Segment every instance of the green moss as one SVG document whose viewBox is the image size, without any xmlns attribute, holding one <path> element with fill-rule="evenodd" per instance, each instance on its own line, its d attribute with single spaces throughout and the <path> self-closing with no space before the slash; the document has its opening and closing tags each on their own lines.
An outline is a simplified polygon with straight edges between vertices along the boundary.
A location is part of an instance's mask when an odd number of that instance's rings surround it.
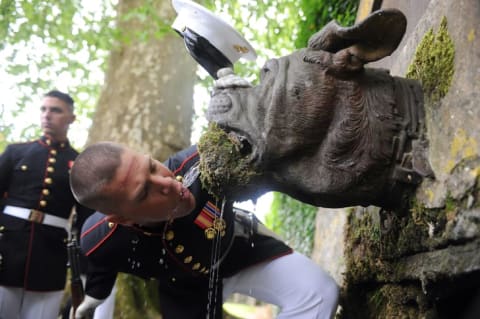
<svg viewBox="0 0 480 319">
<path fill-rule="evenodd" d="M 448 208 L 438 209 L 427 209 L 417 201 L 412 201 L 410 208 L 403 211 L 391 211 L 365 210 L 361 213 L 353 211 L 349 214 L 347 223 L 345 243 L 346 249 L 346 263 L 347 269 L 346 278 L 356 283 L 390 279 L 396 274 L 395 263 L 399 258 L 428 250 L 437 245 L 442 238 L 439 234 L 444 232 L 448 213 L 452 207 L 456 207 L 460 204 L 456 202 L 449 203 Z"/>
<path fill-rule="evenodd" d="M 375 313 L 378 313 L 381 309 L 385 307 L 385 305 L 388 301 L 385 297 L 384 293 L 382 293 L 382 289 L 376 289 L 371 294 L 368 299 L 369 299 L 369 304 L 370 304 L 372 308 L 376 310 Z"/>
<path fill-rule="evenodd" d="M 450 87 L 454 72 L 454 62 L 455 50 L 453 42 L 448 32 L 447 25 L 447 19 L 443 17 L 438 31 L 435 35 L 432 28 L 427 32 L 417 48 L 414 59 L 407 71 L 406 77 L 419 80 L 422 84 L 425 95 L 434 102 L 438 101 L 446 95 Z"/>
<path fill-rule="evenodd" d="M 458 202 L 453 199 L 452 197 L 448 196 L 445 202 L 445 211 L 446 215 L 456 214 L 456 213 L 458 210 Z"/>
<path fill-rule="evenodd" d="M 429 318 L 428 303 L 420 287 L 413 285 L 385 285 L 379 289 L 379 293 L 384 301 L 381 308 L 377 309 L 378 318 Z"/>
<path fill-rule="evenodd" d="M 341 312 L 337 319 L 364 318 L 425 318 L 437 318 L 435 310 L 431 310 L 431 305 L 428 299 L 424 294 L 419 286 L 412 284 L 405 283 L 401 284 L 385 284 L 366 286 L 368 285 L 357 285 L 350 287 L 346 292 L 342 294 L 341 305 L 347 305 L 347 307 L 343 307 Z"/>
<path fill-rule="evenodd" d="M 379 223 L 375 221 L 372 214 L 365 211 L 359 215 L 353 210 L 348 212 L 345 244 L 347 273 L 346 274 L 346 280 L 354 282 L 364 282 L 374 279 L 376 273 L 372 271 L 376 270 L 379 275 L 378 269 L 384 265 L 380 259 L 382 252 L 382 236 Z"/>
<path fill-rule="evenodd" d="M 252 166 L 249 158 L 241 153 L 241 143 L 221 129 L 214 123 L 210 123 L 208 128 L 202 135 L 198 144 L 198 149 L 200 156 L 200 178 L 203 186 L 210 194 L 218 199 L 222 199 L 230 186 L 234 186 L 238 189 L 240 187 L 248 184 L 253 177 L 260 174 Z"/>
</svg>

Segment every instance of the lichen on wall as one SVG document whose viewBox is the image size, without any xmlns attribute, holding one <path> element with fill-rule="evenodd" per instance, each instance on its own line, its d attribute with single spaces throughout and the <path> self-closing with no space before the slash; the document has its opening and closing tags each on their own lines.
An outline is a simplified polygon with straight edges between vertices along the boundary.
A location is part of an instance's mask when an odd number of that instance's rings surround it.
<svg viewBox="0 0 480 319">
<path fill-rule="evenodd" d="M 425 96 L 435 103 L 446 95 L 450 87 L 454 72 L 454 67 L 455 47 L 448 30 L 446 17 L 443 17 L 437 32 L 435 34 L 432 28 L 426 33 L 417 48 L 413 62 L 408 68 L 406 77 L 419 80 L 422 84 Z"/>
<path fill-rule="evenodd" d="M 468 158 L 478 154 L 478 144 L 476 140 L 471 136 L 469 136 L 468 132 L 463 128 L 458 128 L 450 144 L 449 160 L 447 162 L 445 168 L 446 173 L 450 173 L 459 159 Z"/>
</svg>

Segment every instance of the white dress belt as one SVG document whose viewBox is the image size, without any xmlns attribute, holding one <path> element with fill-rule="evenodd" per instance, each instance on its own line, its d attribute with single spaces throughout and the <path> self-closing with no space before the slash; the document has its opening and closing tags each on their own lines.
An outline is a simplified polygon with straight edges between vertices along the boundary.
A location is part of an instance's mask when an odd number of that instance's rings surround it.
<svg viewBox="0 0 480 319">
<path fill-rule="evenodd" d="M 56 227 L 61 228 L 67 229 L 68 225 L 68 219 L 63 218 L 49 214 L 43 212 L 35 209 L 31 209 L 20 207 L 6 205 L 4 209 L 4 214 L 10 215 L 19 218 L 31 221 L 38 223 Z"/>
</svg>

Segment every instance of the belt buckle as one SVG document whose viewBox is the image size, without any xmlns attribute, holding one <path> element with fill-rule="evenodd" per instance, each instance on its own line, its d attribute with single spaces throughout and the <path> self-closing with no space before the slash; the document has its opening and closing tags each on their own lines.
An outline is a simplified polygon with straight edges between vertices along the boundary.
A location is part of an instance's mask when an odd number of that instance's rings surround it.
<svg viewBox="0 0 480 319">
<path fill-rule="evenodd" d="M 44 213 L 40 211 L 35 209 L 31 209 L 30 212 L 28 219 L 30 221 L 32 221 L 38 223 L 43 223 L 43 222 L 45 215 Z"/>
</svg>

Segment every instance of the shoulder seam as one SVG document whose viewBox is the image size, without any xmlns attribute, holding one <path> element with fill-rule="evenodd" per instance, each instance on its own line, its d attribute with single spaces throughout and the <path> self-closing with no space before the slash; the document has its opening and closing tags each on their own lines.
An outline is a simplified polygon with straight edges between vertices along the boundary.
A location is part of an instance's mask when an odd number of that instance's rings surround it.
<svg viewBox="0 0 480 319">
<path fill-rule="evenodd" d="M 96 250 L 107 240 L 111 237 L 113 233 L 117 228 L 118 224 L 114 224 L 114 225 L 111 229 L 101 240 L 85 253 L 86 256 L 88 256 L 94 252 Z M 102 218 L 102 219 L 93 225 L 82 233 L 80 238 L 83 238 L 94 230 L 102 224 L 106 222 L 106 218 Z"/>
<path fill-rule="evenodd" d="M 184 166 L 195 157 L 198 155 L 198 150 L 197 150 L 184 160 L 180 165 L 173 173 L 174 174 L 176 174 L 183 169 Z"/>
</svg>

